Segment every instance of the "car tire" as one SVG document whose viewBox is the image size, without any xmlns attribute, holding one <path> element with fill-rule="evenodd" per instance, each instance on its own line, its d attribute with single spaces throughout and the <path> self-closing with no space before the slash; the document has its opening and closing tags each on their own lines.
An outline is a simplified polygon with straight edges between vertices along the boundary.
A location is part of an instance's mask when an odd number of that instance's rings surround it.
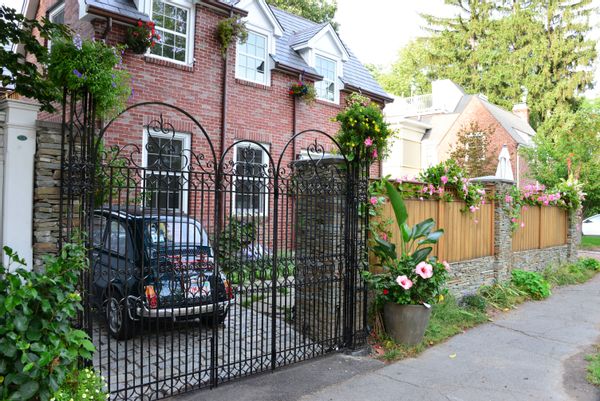
<svg viewBox="0 0 600 401">
<path fill-rule="evenodd" d="M 223 325 L 226 319 L 228 313 L 228 309 L 226 309 L 223 313 L 219 313 L 217 317 L 217 325 Z"/>
<path fill-rule="evenodd" d="M 129 314 L 126 309 L 126 303 L 124 298 L 117 291 L 113 290 L 106 298 L 105 311 L 105 316 L 108 330 L 111 336 L 118 340 L 126 340 L 132 338 L 135 333 L 135 322 L 131 319 Z"/>
</svg>

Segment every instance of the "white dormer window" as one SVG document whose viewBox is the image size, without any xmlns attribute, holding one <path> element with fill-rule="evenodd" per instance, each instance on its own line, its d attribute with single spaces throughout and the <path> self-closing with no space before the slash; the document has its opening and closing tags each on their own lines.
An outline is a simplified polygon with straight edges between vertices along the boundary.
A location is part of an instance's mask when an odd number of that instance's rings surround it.
<svg viewBox="0 0 600 401">
<path fill-rule="evenodd" d="M 323 76 L 323 80 L 315 83 L 315 87 L 317 94 L 317 98 L 332 102 L 336 102 L 337 96 L 336 86 L 337 74 L 337 65 L 336 61 L 330 59 L 316 54 L 315 59 L 315 68 L 319 74 Z"/>
<path fill-rule="evenodd" d="M 175 0 L 171 1 L 159 0 L 152 0 L 152 21 L 155 23 L 156 31 L 160 38 L 154 47 L 151 47 L 149 51 L 151 55 L 160 58 L 185 64 L 190 64 L 192 59 L 193 35 L 193 11 L 190 4 Z"/>
<path fill-rule="evenodd" d="M 236 77 L 240 79 L 266 85 L 268 84 L 268 40 L 267 36 L 255 32 L 249 31 L 246 43 L 237 43 L 236 68 Z"/>
</svg>

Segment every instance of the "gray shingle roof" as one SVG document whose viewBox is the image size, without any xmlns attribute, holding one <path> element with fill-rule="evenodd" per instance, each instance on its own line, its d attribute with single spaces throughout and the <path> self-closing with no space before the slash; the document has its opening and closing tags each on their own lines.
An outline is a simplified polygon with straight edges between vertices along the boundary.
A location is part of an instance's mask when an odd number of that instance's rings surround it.
<svg viewBox="0 0 600 401">
<path fill-rule="evenodd" d="M 509 111 L 502 108 L 483 99 L 479 98 L 481 102 L 500 124 L 513 138 L 517 143 L 529 146 L 533 145 L 532 137 L 536 134 L 535 130 L 524 120 L 520 117 Z"/>
<path fill-rule="evenodd" d="M 316 74 L 315 70 L 307 64 L 297 52 L 293 50 L 291 46 L 308 41 L 327 24 L 318 24 L 296 15 L 287 12 L 271 6 L 273 13 L 283 28 L 284 32 L 283 36 L 277 39 L 277 54 L 272 57 L 275 61 L 292 68 Z M 363 91 L 380 96 L 391 101 L 391 97 L 382 89 L 369 72 L 347 46 L 344 44 L 350 56 L 348 61 L 343 64 L 343 76 L 339 78 L 345 85 L 360 89 Z"/>
<path fill-rule="evenodd" d="M 138 10 L 133 0 L 85 0 L 85 4 L 89 6 L 104 10 L 108 12 L 117 14 L 125 17 L 130 18 L 135 20 L 140 19 L 143 21 L 149 21 L 150 19 L 147 15 L 142 12 Z"/>
</svg>

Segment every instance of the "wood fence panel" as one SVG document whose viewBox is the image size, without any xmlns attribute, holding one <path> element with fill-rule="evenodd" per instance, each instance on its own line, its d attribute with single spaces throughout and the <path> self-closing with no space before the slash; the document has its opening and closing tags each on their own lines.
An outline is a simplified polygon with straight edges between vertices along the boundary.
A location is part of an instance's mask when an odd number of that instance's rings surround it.
<svg viewBox="0 0 600 401">
<path fill-rule="evenodd" d="M 540 248 L 550 247 L 563 245 L 567 243 L 567 219 L 568 219 L 566 210 L 555 206 L 551 207 L 543 207 L 541 210 L 540 222 L 541 226 L 540 231 L 541 235 L 540 242 Z"/>
<path fill-rule="evenodd" d="M 540 231 L 541 227 L 540 225 L 541 207 L 537 206 L 528 206 L 526 210 L 522 209 L 519 221 L 525 223 L 524 227 L 518 227 L 513 234 L 513 238 L 512 245 L 513 251 L 519 251 L 539 248 L 540 244 Z"/>
<path fill-rule="evenodd" d="M 453 262 L 472 259 L 485 256 L 493 255 L 494 249 L 494 207 L 490 204 L 483 205 L 480 210 L 474 213 L 460 211 L 465 208 L 465 202 L 451 202 L 426 200 L 422 201 L 416 200 L 405 200 L 408 214 L 408 224 L 412 226 L 428 218 L 433 218 L 436 222 L 436 228 L 441 227 L 445 232 L 439 244 L 433 246 L 432 254 L 437 256 L 442 260 Z M 383 204 L 382 220 L 391 219 L 396 221 L 390 203 Z M 394 222 L 390 228 L 392 235 L 392 240 L 399 249 L 400 243 L 400 233 Z"/>
</svg>

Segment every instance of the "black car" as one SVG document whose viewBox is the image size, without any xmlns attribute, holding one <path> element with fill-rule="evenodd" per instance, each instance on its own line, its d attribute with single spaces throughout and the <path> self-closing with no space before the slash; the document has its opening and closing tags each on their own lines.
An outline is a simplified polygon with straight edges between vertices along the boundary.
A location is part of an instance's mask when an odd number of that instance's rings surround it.
<svg viewBox="0 0 600 401">
<path fill-rule="evenodd" d="M 185 320 L 202 317 L 212 317 L 215 310 L 218 325 L 223 322 L 229 309 L 229 300 L 233 298 L 232 289 L 224 274 L 215 275 L 214 256 L 207 234 L 199 222 L 181 213 L 174 215 L 154 209 L 151 213 L 134 209 L 123 211 L 103 209 L 95 211 L 92 234 L 93 249 L 92 272 L 92 301 L 105 315 L 109 331 L 114 338 L 121 339 L 131 338 L 135 332 L 136 322 L 162 318 L 176 320 Z"/>
</svg>

